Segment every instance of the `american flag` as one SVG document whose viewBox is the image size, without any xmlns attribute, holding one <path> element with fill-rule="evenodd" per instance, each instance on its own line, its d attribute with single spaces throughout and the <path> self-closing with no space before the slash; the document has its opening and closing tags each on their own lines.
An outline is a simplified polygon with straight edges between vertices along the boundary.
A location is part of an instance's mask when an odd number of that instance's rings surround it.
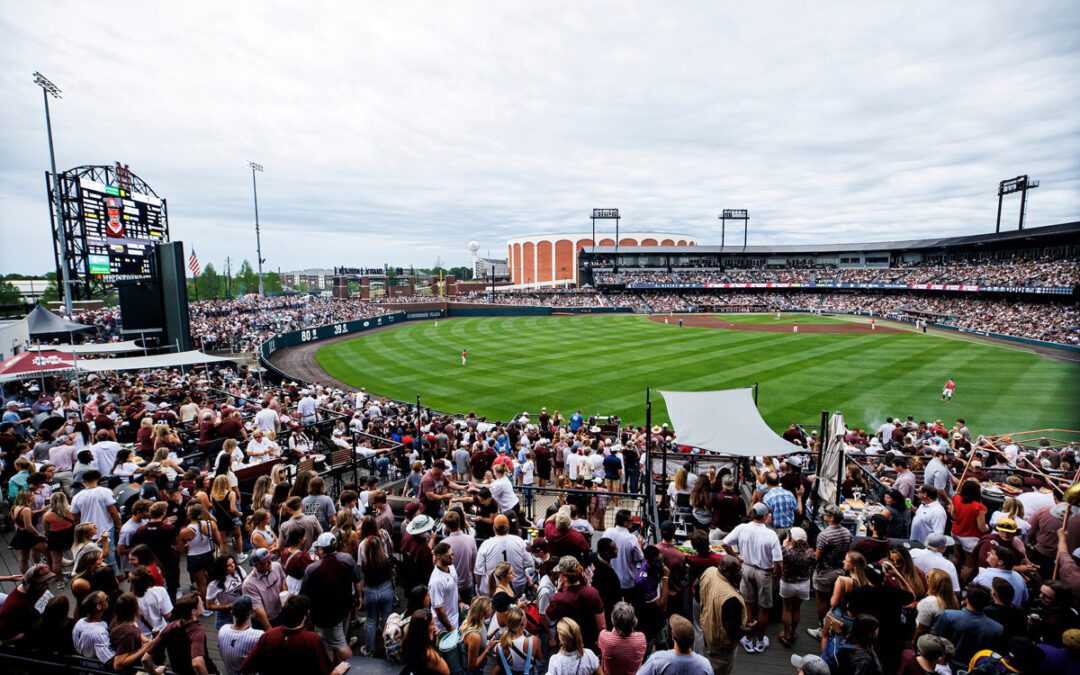
<svg viewBox="0 0 1080 675">
<path fill-rule="evenodd" d="M 191 271 L 194 277 L 197 277 L 200 273 L 200 268 L 197 256 L 193 248 L 188 261 L 188 267 Z"/>
</svg>

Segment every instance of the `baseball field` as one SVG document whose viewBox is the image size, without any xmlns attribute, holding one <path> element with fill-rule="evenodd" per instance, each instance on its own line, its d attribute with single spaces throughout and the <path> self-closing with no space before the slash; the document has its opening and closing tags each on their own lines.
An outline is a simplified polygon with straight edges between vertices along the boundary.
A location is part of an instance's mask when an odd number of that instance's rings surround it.
<svg viewBox="0 0 1080 675">
<path fill-rule="evenodd" d="M 887 417 L 913 415 L 918 419 L 942 419 L 948 427 L 957 418 L 964 418 L 974 433 L 998 433 L 1046 428 L 1080 429 L 1080 367 L 1014 348 L 963 337 L 916 333 L 896 325 L 878 324 L 873 331 L 867 323 L 840 318 L 799 315 L 688 315 L 684 319 L 627 315 L 589 315 L 581 316 L 470 318 L 418 322 L 323 347 L 315 355 L 322 370 L 345 383 L 379 394 L 412 401 L 419 393 L 425 406 L 452 412 L 474 412 L 504 421 L 523 411 L 558 410 L 566 417 L 579 407 L 584 414 L 617 414 L 625 420 L 644 422 L 646 388 L 694 391 L 759 385 L 759 409 L 772 428 L 780 430 L 790 422 L 817 423 L 822 410 L 841 410 L 852 425 L 877 428 Z M 949 403 L 941 401 L 941 388 L 950 376 L 957 384 L 955 397 Z M 668 420 L 662 398 L 653 393 L 655 423 Z M 467 364 L 462 365 L 462 350 L 468 350 Z"/>
</svg>

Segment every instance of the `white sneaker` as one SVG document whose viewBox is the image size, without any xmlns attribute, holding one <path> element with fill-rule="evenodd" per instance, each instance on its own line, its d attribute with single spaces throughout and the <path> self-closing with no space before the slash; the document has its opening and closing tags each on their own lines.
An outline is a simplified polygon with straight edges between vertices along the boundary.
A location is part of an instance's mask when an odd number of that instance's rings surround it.
<svg viewBox="0 0 1080 675">
<path fill-rule="evenodd" d="M 755 641 L 751 640 L 745 635 L 744 637 L 740 639 L 740 644 L 742 645 L 746 652 L 751 654 L 756 652 L 756 645 Z"/>
<path fill-rule="evenodd" d="M 768 636 L 763 636 L 760 641 L 757 642 L 755 646 L 755 651 L 759 653 L 763 652 L 770 646 L 770 642 Z"/>
<path fill-rule="evenodd" d="M 814 639 L 819 640 L 822 638 L 822 628 L 806 628 L 806 633 Z"/>
<path fill-rule="evenodd" d="M 209 617 L 213 616 L 213 612 L 210 610 L 206 610 L 204 609 L 200 614 L 204 617 Z"/>
<path fill-rule="evenodd" d="M 248 561 L 249 557 L 247 554 L 240 553 L 236 558 L 236 562 L 239 563 L 244 563 Z"/>
</svg>

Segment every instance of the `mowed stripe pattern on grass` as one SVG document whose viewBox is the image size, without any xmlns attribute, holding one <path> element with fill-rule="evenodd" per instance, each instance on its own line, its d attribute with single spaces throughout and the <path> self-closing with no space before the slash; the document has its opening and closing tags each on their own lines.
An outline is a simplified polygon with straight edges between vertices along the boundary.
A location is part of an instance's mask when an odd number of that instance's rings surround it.
<svg viewBox="0 0 1080 675">
<path fill-rule="evenodd" d="M 759 408 L 770 425 L 779 430 L 791 421 L 816 424 L 822 410 L 842 410 L 852 424 L 877 427 L 888 416 L 912 414 L 921 419 L 966 420 L 975 433 L 996 433 L 1052 427 L 1080 429 L 1080 366 L 1049 360 L 1025 351 L 913 332 L 887 335 L 799 334 L 729 331 L 658 324 L 642 316 L 594 315 L 590 316 L 471 318 L 415 323 L 321 348 L 316 357 L 321 367 L 333 377 L 375 393 L 412 401 L 418 393 L 424 405 L 447 411 L 476 413 L 503 421 L 523 411 L 560 410 L 566 417 L 577 408 L 588 414 L 618 414 L 625 420 L 644 421 L 646 388 L 700 391 L 760 384 Z M 952 403 L 940 401 L 941 388 L 949 376 L 959 385 Z M 662 397 L 654 391 L 654 420 L 668 420 Z M 468 349 L 468 366 L 461 367 L 461 350 Z"/>
</svg>

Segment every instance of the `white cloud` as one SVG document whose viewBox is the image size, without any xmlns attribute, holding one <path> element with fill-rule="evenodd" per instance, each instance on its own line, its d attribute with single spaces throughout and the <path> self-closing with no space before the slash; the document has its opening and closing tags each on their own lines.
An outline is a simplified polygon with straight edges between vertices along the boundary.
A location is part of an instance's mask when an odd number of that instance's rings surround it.
<svg viewBox="0 0 1080 675">
<path fill-rule="evenodd" d="M 1029 226 L 1052 224 L 1080 216 L 1080 10 L 1060 4 L 908 3 L 902 6 L 773 2 L 750 8 L 711 3 L 491 2 L 461 3 L 7 3 L 0 28 L 0 189 L 0 268 L 7 272 L 49 270 L 52 250 L 42 176 L 48 161 L 40 94 L 29 75 L 38 69 L 65 90 L 52 109 L 60 167 L 123 161 L 168 199 L 173 237 L 195 245 L 204 263 L 255 256 L 248 158 L 266 165 L 259 181 L 264 254 L 271 269 L 338 265 L 464 263 L 469 238 L 498 255 L 511 235 L 588 227 L 591 207 L 619 207 L 626 228 L 683 230 L 710 244 L 719 238 L 716 216 L 721 208 L 749 208 L 752 243 L 799 243 L 985 232 L 993 228 L 998 180 L 1027 172 L 1043 181 L 1029 199 Z M 1005 219 L 1012 227 L 1018 205 L 1013 201 Z"/>
</svg>

